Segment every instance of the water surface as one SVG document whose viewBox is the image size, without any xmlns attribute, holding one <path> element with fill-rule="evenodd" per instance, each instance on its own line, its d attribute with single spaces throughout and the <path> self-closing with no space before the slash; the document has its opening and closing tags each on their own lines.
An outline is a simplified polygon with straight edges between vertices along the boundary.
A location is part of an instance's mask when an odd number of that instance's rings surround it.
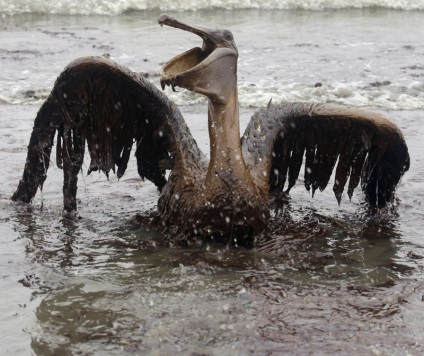
<svg viewBox="0 0 424 356">
<path fill-rule="evenodd" d="M 0 192 L 1 249 L 0 268 L 0 353 L 19 355 L 79 354 L 240 354 L 330 354 L 419 355 L 424 352 L 423 203 L 424 152 L 420 141 L 424 134 L 423 115 L 423 13 L 371 9 L 347 11 L 204 11 L 172 14 L 185 21 L 228 28 L 234 33 L 240 53 L 239 72 L 242 130 L 257 107 L 272 100 L 334 102 L 371 108 L 392 117 L 403 131 L 411 153 L 411 168 L 402 181 L 395 208 L 372 215 L 362 201 L 361 193 L 357 191 L 351 203 L 345 196 L 339 208 L 331 190 L 316 194 L 313 200 L 300 184 L 291 191 L 292 198 L 285 208 L 272 214 L 279 225 L 252 250 L 238 249 L 225 250 L 224 246 L 198 246 L 189 249 L 158 247 L 159 235 L 128 223 L 133 215 L 155 208 L 158 193 L 153 185 L 138 178 L 134 159 L 120 182 L 113 175 L 109 181 L 101 174 L 86 175 L 87 163 L 79 179 L 79 210 L 74 216 L 62 213 L 62 171 L 52 165 L 42 194 L 38 194 L 30 206 L 9 201 L 23 170 L 27 145 L 35 114 L 63 67 L 77 56 L 109 54 L 117 61 L 147 74 L 156 83 L 161 64 L 176 54 L 200 43 L 193 35 L 159 27 L 155 20 L 160 12 L 128 13 L 114 17 L 27 14 L 3 17 L 0 27 L 0 159 L 3 165 Z M 200 147 L 208 153 L 205 100 L 186 92 L 170 94 L 179 104 Z"/>
</svg>

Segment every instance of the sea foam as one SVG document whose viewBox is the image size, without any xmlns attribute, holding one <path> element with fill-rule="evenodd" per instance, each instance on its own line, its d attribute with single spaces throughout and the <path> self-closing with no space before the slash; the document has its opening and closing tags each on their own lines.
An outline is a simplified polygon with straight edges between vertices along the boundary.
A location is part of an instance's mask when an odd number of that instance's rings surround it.
<svg viewBox="0 0 424 356">
<path fill-rule="evenodd" d="M 239 100 L 241 107 L 248 108 L 254 108 L 266 106 L 271 99 L 274 104 L 281 104 L 293 102 L 326 103 L 333 103 L 358 107 L 373 107 L 392 110 L 424 110 L 424 83 L 420 82 L 415 82 L 408 86 L 394 85 L 394 84 L 376 88 L 363 87 L 348 83 L 343 83 L 327 85 L 323 85 L 319 87 L 309 86 L 300 83 L 282 84 L 277 83 L 272 86 L 262 86 L 258 85 L 252 86 L 248 83 L 239 82 Z M 207 102 L 204 97 L 185 90 L 175 94 L 171 90 L 167 90 L 166 94 L 179 105 L 195 105 Z"/>
<path fill-rule="evenodd" d="M 406 10 L 424 10 L 424 0 L 196 0 L 192 1 L 182 0 L 83 0 L 79 1 L 71 0 L 0 0 L 0 14 L 7 15 L 14 15 L 26 13 L 56 14 L 69 15 L 116 15 L 130 11 L 134 11 L 153 10 L 158 9 L 162 11 L 185 11 L 189 10 L 193 11 L 205 9 L 264 9 L 268 10 L 275 9 L 298 9 L 313 10 L 334 9 L 380 7 L 389 9 Z"/>
<path fill-rule="evenodd" d="M 363 87 L 347 83 L 324 85 L 317 87 L 309 86 L 299 83 L 281 84 L 277 83 L 272 86 L 263 86 L 257 85 L 253 86 L 249 83 L 239 82 L 239 103 L 242 108 L 255 108 L 266 106 L 271 99 L 274 104 L 281 104 L 293 102 L 326 103 L 333 103 L 358 107 L 372 107 L 390 110 L 424 110 L 424 82 L 415 82 L 407 86 L 402 86 L 393 84 L 377 88 Z M 40 105 L 48 97 L 49 89 L 45 89 L 16 91 L 12 94 L 0 90 L 0 103 L 20 105 Z M 190 106 L 195 105 L 204 105 L 208 102 L 205 97 L 187 90 L 179 89 L 176 93 L 167 88 L 164 93 L 178 105 Z"/>
</svg>

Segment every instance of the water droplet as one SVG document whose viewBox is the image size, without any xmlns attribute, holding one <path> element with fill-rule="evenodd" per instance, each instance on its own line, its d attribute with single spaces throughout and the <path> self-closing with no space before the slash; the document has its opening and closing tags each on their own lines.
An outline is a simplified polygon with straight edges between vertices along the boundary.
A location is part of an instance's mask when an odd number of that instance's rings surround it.
<svg viewBox="0 0 424 356">
<path fill-rule="evenodd" d="M 182 276 L 186 274 L 186 269 L 184 265 L 180 263 L 179 266 L 181 270 L 180 271 L 180 275 Z"/>
<path fill-rule="evenodd" d="M 239 294 L 243 294 L 247 292 L 247 291 L 243 286 L 238 293 Z"/>
</svg>

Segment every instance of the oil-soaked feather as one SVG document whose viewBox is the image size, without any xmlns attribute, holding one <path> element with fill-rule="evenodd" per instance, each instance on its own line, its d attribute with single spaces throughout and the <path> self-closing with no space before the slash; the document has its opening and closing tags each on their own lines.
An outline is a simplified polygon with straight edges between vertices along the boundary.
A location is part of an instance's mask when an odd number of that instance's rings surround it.
<svg viewBox="0 0 424 356">
<path fill-rule="evenodd" d="M 348 141 L 343 143 L 340 149 L 340 153 L 338 159 L 339 159 L 336 170 L 335 175 L 335 180 L 333 188 L 336 198 L 340 206 L 342 194 L 346 183 L 350 173 L 350 167 L 352 154 L 354 145 L 352 141 Z"/>
<path fill-rule="evenodd" d="M 63 168 L 62 161 L 62 150 L 63 132 L 63 124 L 58 128 L 57 133 L 56 154 L 56 163 L 57 167 L 61 169 Z"/>
<path fill-rule="evenodd" d="M 289 172 L 288 186 L 285 193 L 289 193 L 291 189 L 295 184 L 298 178 L 300 171 L 305 150 L 305 145 L 304 143 L 305 139 L 304 135 L 300 134 L 298 138 L 294 142 L 294 147 L 290 161 Z"/>
<path fill-rule="evenodd" d="M 348 189 L 348 195 L 351 200 L 353 193 L 354 189 L 358 186 L 361 176 L 361 171 L 365 160 L 367 156 L 367 152 L 363 149 L 358 148 L 358 150 L 356 150 L 354 154 L 354 158 L 351 164 L 351 169 L 349 182 Z"/>
<path fill-rule="evenodd" d="M 272 164 L 273 168 L 270 173 L 270 185 L 271 189 L 283 189 L 285 184 L 290 158 L 290 153 L 291 149 L 289 140 L 288 140 L 281 137 L 276 141 L 272 157 Z"/>
<path fill-rule="evenodd" d="M 337 137 L 334 133 L 338 131 L 334 130 L 329 132 L 326 138 L 325 144 L 319 143 L 317 151 L 317 164 L 315 165 L 314 174 L 315 174 L 314 185 L 322 191 L 325 189 L 331 176 L 332 172 L 338 156 L 341 144 Z"/>
<path fill-rule="evenodd" d="M 315 155 L 316 146 L 315 139 L 315 135 L 313 127 L 309 127 L 305 132 L 306 137 L 310 140 L 306 143 L 305 163 L 304 178 L 304 182 L 305 188 L 309 191 L 311 185 L 313 181 L 313 171 Z"/>
<path fill-rule="evenodd" d="M 59 131 L 57 149 L 57 162 L 59 167 L 63 165 L 65 179 L 64 190 L 65 209 L 70 210 L 75 208 L 75 199 L 77 175 L 82 163 L 83 151 L 86 141 L 91 160 L 88 171 L 102 170 L 106 175 L 118 167 L 118 177 L 122 177 L 127 167 L 133 142 L 137 143 L 136 156 L 140 175 L 150 180 L 160 189 L 166 184 L 165 172 L 159 165 L 160 160 L 172 156 L 174 163 L 173 168 L 183 170 L 194 175 L 196 167 L 204 167 L 205 158 L 196 143 L 176 106 L 151 83 L 138 74 L 104 57 L 85 57 L 73 61 L 59 76 L 49 97 L 39 110 L 36 118 L 28 152 L 28 158 L 23 177 L 13 199 L 29 202 L 44 182 L 55 131 Z M 36 148 L 41 144 L 46 146 L 40 149 Z M 190 150 L 185 149 L 188 144 Z"/>
<path fill-rule="evenodd" d="M 312 196 L 314 196 L 316 190 L 319 186 L 318 178 L 322 164 L 323 156 L 323 152 L 326 146 L 322 143 L 326 141 L 325 140 L 318 126 L 314 125 L 314 131 L 315 153 L 312 161 L 311 168 L 311 173 L 310 180 L 311 180 L 310 184 L 312 188 Z"/>
<path fill-rule="evenodd" d="M 340 203 L 343 190 L 349 176 L 348 194 L 350 198 L 361 179 L 361 186 L 370 205 L 382 207 L 393 200 L 395 189 L 401 177 L 409 168 L 409 159 L 408 150 L 403 137 L 396 125 L 382 115 L 354 108 L 323 104 L 292 103 L 278 106 L 273 104 L 255 113 L 242 138 L 242 146 L 245 159 L 251 170 L 253 178 L 262 189 L 269 189 L 276 186 L 272 171 L 284 172 L 289 175 L 288 191 L 295 184 L 304 155 L 305 159 L 304 183 L 307 190 L 325 189 L 337 162 L 333 189 L 337 200 Z M 280 141 L 281 132 L 289 143 L 290 149 L 285 148 Z M 260 173 L 265 171 L 269 172 L 270 180 L 266 181 Z M 258 131 L 258 123 L 265 123 L 261 125 L 262 130 Z M 279 181 L 285 177 L 278 176 Z"/>
<path fill-rule="evenodd" d="M 281 162 L 280 162 L 278 171 L 280 183 L 279 181 L 279 186 L 282 190 L 283 189 L 285 184 L 286 179 L 288 170 L 291 157 L 291 142 L 290 138 L 286 138 L 284 141 L 282 151 L 282 157 Z"/>
</svg>

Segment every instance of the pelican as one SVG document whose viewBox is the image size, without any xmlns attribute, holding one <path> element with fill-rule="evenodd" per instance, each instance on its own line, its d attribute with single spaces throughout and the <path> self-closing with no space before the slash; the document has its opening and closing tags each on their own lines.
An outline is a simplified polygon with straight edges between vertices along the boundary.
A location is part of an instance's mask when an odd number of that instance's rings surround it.
<svg viewBox="0 0 424 356">
<path fill-rule="evenodd" d="M 184 88 L 208 97 L 208 126 L 210 142 L 210 160 L 199 148 L 176 105 L 139 73 L 135 73 L 105 57 L 84 57 L 71 62 L 58 77 L 50 94 L 37 113 L 28 148 L 28 154 L 22 178 L 11 200 L 29 203 L 45 181 L 54 138 L 57 132 L 56 156 L 57 164 L 64 172 L 63 196 L 65 211 L 76 210 L 77 181 L 87 144 L 91 160 L 88 171 L 116 172 L 119 179 L 124 174 L 134 143 L 139 175 L 155 184 L 160 192 L 157 208 L 157 214 L 162 223 L 187 236 L 200 236 L 204 239 L 235 235 L 239 244 L 251 245 L 254 237 L 264 230 L 270 215 L 270 201 L 275 197 L 289 192 L 296 182 L 304 159 L 304 184 L 308 191 L 324 190 L 334 170 L 335 175 L 334 192 L 339 205 L 348 177 L 348 195 L 350 199 L 360 181 L 365 198 L 371 207 L 382 208 L 393 201 L 395 190 L 402 176 L 410 168 L 408 151 L 402 132 L 392 121 L 380 114 L 350 107 L 313 103 L 269 104 L 254 114 L 240 139 L 237 75 L 238 52 L 232 33 L 227 30 L 207 29 L 186 24 L 166 15 L 160 15 L 158 23 L 187 31 L 202 37 L 203 45 L 176 56 L 164 65 L 160 80 L 163 89 L 167 86 Z"/>
</svg>

